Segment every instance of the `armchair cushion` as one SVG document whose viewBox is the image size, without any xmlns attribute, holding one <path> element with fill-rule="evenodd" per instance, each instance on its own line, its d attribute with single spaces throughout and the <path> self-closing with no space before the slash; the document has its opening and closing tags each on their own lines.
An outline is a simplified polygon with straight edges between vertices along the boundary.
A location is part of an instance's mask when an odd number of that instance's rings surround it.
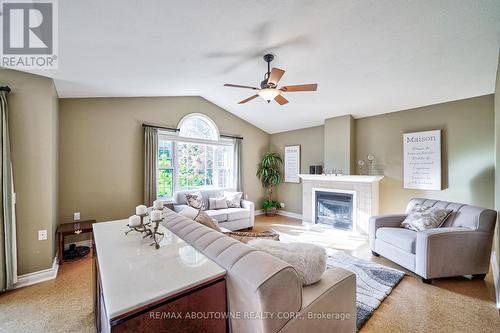
<svg viewBox="0 0 500 333">
<path fill-rule="evenodd" d="M 401 249 L 406 252 L 414 254 L 416 246 L 417 232 L 407 229 L 403 228 L 384 227 L 377 229 L 376 235 L 377 239 L 381 239 L 383 241 Z"/>
</svg>

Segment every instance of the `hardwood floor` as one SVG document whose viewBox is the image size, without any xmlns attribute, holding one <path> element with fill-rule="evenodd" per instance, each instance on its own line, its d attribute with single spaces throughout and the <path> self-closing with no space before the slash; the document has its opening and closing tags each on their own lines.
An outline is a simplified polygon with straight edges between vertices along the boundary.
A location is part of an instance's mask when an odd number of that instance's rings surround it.
<svg viewBox="0 0 500 333">
<path fill-rule="evenodd" d="M 500 320 L 494 299 L 494 290 L 491 272 L 487 275 L 485 280 L 469 280 L 465 278 L 436 279 L 431 286 L 424 284 L 410 272 L 394 289 L 360 331 L 364 333 L 375 332 L 499 332 Z M 79 261 L 66 263 L 61 266 L 56 279 L 35 285 L 8 292 L 0 296 L 0 332 L 93 332 L 91 285 L 91 259 L 87 258 Z M 273 217 L 257 216 L 254 231 L 274 230 L 279 233 L 282 241 L 305 241 L 323 245 L 333 253 L 340 250 L 352 255 L 404 270 L 386 259 L 372 257 L 366 238 L 353 236 L 318 227 L 310 227 L 302 225 L 300 220 L 279 216 Z"/>
<path fill-rule="evenodd" d="M 495 293 L 491 269 L 484 280 L 473 280 L 463 277 L 433 280 L 431 285 L 425 284 L 416 275 L 384 258 L 372 256 L 367 238 L 352 235 L 317 226 L 302 225 L 302 221 L 282 216 L 268 217 L 259 214 L 256 218 L 256 224 L 254 230 L 259 231 L 273 230 L 279 233 L 281 241 L 295 241 L 310 242 L 325 246 L 330 254 L 340 251 L 365 259 L 405 271 L 407 274 L 380 306 L 360 331 L 361 333 L 382 332 L 500 332 L 500 317 L 495 302 Z"/>
</svg>

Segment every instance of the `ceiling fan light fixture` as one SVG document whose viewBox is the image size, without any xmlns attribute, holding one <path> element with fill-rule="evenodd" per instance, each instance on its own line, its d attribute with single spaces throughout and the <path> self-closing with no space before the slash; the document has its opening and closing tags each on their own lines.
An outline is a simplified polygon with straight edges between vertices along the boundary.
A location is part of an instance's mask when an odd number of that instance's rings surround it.
<svg viewBox="0 0 500 333">
<path fill-rule="evenodd" d="M 272 100 L 274 100 L 276 96 L 281 95 L 281 90 L 273 88 L 266 88 L 259 90 L 257 94 L 263 98 L 265 100 L 269 102 Z"/>
</svg>

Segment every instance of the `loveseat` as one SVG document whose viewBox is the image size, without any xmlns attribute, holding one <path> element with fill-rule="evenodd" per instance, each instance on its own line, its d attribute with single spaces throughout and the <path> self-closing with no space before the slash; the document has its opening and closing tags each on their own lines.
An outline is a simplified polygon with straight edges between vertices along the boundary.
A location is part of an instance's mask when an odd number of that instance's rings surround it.
<svg viewBox="0 0 500 333">
<path fill-rule="evenodd" d="M 213 210 L 209 209 L 209 199 L 223 197 L 225 191 L 233 192 L 235 189 L 209 189 L 207 190 L 199 190 L 179 191 L 174 193 L 174 199 L 173 206 L 175 211 L 179 213 L 181 211 L 187 206 L 186 195 L 188 193 L 200 192 L 202 196 L 206 213 L 211 217 L 217 220 L 220 226 L 224 228 L 232 231 L 244 229 L 250 229 L 254 227 L 255 211 L 255 206 L 253 202 L 241 199 L 241 208 L 229 208 Z"/>
<path fill-rule="evenodd" d="M 452 210 L 451 214 L 446 219 L 441 227 L 424 230 L 418 232 L 400 227 L 401 223 L 406 217 L 408 213 L 377 216 L 370 218 L 370 229 L 369 233 L 371 250 L 375 256 L 381 255 L 390 260 L 421 276 L 424 283 L 431 283 L 431 279 L 445 277 L 468 275 L 478 278 L 484 278 L 489 268 L 493 235 L 497 215 L 496 211 L 479 207 L 458 203 L 425 199 L 421 198 L 413 198 L 408 204 L 406 212 L 410 211 L 417 203 L 426 206 L 435 206 Z"/>
<path fill-rule="evenodd" d="M 228 309 L 232 315 L 229 321 L 231 332 L 238 333 L 311 332 L 319 333 L 324 332 L 350 333 L 356 331 L 356 278 L 354 273 L 340 268 L 334 268 L 326 271 L 319 282 L 303 287 L 300 279 L 294 268 L 285 262 L 264 252 L 258 250 L 174 212 L 166 209 L 163 225 L 166 227 L 226 270 L 226 280 L 228 303 Z"/>
</svg>

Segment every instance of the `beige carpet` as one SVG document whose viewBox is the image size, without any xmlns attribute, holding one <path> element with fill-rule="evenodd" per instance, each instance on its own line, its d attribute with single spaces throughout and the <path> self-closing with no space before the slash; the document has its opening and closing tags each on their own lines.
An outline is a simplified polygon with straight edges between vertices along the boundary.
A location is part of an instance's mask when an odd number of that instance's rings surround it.
<svg viewBox="0 0 500 333">
<path fill-rule="evenodd" d="M 48 332 L 52 333 L 61 332 L 75 332 L 82 333 L 95 331 L 93 321 L 92 274 L 90 254 L 87 258 L 73 262 L 64 263 L 60 268 L 56 279 L 11 291 L 0 296 L 0 332 L 5 333 L 30 332 L 37 333 Z"/>
</svg>

